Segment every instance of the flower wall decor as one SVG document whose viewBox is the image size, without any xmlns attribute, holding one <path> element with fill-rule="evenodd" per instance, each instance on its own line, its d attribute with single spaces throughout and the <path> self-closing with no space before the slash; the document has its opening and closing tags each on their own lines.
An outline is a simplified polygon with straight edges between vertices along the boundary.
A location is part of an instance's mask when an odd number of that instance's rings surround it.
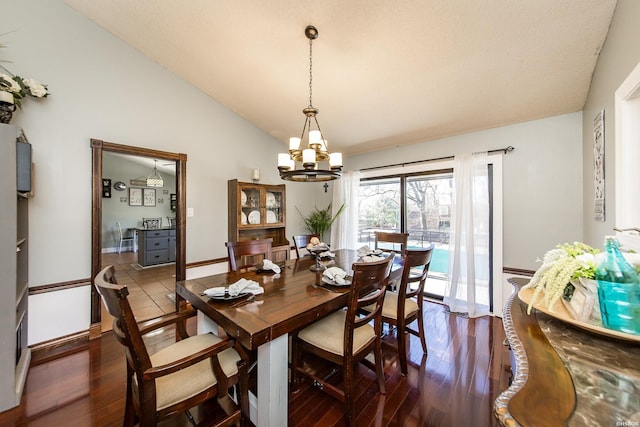
<svg viewBox="0 0 640 427">
<path fill-rule="evenodd" d="M 46 85 L 32 78 L 24 78 L 20 76 L 12 74 L 8 69 L 0 64 L 0 123 L 9 123 L 16 108 L 17 107 L 22 108 L 22 102 L 26 97 L 43 98 L 49 95 L 48 89 Z M 6 47 L 0 43 L 0 48 Z"/>
</svg>

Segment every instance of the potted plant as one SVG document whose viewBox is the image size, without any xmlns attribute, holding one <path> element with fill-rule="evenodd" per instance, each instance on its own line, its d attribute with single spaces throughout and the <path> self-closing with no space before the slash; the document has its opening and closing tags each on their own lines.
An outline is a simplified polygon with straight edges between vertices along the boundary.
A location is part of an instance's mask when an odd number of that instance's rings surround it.
<svg viewBox="0 0 640 427">
<path fill-rule="evenodd" d="M 321 241 L 325 242 L 324 237 L 325 234 L 331 227 L 336 218 L 341 214 L 345 207 L 344 202 L 334 216 L 331 216 L 331 203 L 324 209 L 318 209 L 316 206 L 306 218 L 296 206 L 296 208 L 303 219 L 306 227 L 309 232 L 313 234 L 319 234 Z"/>
</svg>

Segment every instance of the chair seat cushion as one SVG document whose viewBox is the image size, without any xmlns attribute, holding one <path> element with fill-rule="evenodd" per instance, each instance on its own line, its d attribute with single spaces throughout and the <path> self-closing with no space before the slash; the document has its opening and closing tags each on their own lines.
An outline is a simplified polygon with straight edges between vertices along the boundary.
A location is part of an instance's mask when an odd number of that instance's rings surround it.
<svg viewBox="0 0 640 427">
<path fill-rule="evenodd" d="M 340 310 L 316 322 L 310 326 L 300 331 L 298 335 L 299 338 L 314 346 L 335 354 L 340 355 L 344 355 L 344 334 L 346 315 L 346 311 Z M 375 333 L 373 328 L 370 324 L 366 324 L 354 330 L 353 351 L 354 354 L 375 339 Z"/>
<path fill-rule="evenodd" d="M 396 319 L 397 321 L 398 294 L 399 293 L 386 291 L 385 297 L 383 305 L 382 316 L 387 318 Z M 405 299 L 405 319 L 419 310 L 418 304 L 414 300 L 409 298 L 410 299 Z M 370 305 L 370 306 L 363 307 L 364 310 L 369 311 L 373 311 L 374 306 Z"/>
<path fill-rule="evenodd" d="M 211 366 L 210 360 L 206 359 L 196 364 L 166 376 L 156 379 L 156 408 L 160 410 L 191 397 L 216 384 L 217 380 Z M 222 341 L 222 339 L 210 333 L 189 337 L 164 348 L 149 357 L 153 367 L 160 366 L 188 356 Z M 228 376 L 236 375 L 238 371 L 237 366 L 240 356 L 234 349 L 230 348 L 218 354 L 219 361 L 223 371 Z M 137 384 L 134 377 L 134 388 Z"/>
</svg>

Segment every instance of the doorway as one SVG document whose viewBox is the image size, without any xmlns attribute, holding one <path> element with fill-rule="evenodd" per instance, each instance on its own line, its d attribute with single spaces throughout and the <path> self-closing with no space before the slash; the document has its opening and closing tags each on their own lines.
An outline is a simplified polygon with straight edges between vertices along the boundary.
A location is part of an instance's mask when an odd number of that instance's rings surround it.
<svg viewBox="0 0 640 427">
<path fill-rule="evenodd" d="M 103 207 L 103 160 L 105 152 L 122 154 L 142 157 L 164 161 L 175 162 L 175 281 L 182 280 L 186 277 L 186 249 L 185 245 L 186 229 L 185 211 L 186 201 L 186 154 L 167 152 L 112 143 L 96 139 L 91 139 L 92 153 L 92 235 L 91 274 L 93 279 L 103 267 L 102 259 L 103 237 L 102 223 Z M 99 337 L 102 331 L 101 321 L 102 313 L 100 297 L 92 285 L 91 296 L 91 316 L 90 339 Z M 174 310 L 178 306 L 174 304 Z"/>
</svg>

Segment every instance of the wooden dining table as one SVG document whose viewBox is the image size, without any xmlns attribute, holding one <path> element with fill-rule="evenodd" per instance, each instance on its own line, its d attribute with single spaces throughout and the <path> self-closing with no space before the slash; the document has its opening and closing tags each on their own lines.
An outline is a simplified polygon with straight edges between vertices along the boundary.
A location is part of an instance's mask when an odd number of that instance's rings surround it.
<svg viewBox="0 0 640 427">
<path fill-rule="evenodd" d="M 288 333 L 309 325 L 346 305 L 348 298 L 349 286 L 330 286 L 322 281 L 323 271 L 310 271 L 316 263 L 315 258 L 308 256 L 299 259 L 289 260 L 284 263 L 279 274 L 269 271 L 260 273 L 254 269 L 241 272 L 231 272 L 176 282 L 176 291 L 179 297 L 190 303 L 198 312 L 198 333 L 211 332 L 218 333 L 222 330 L 231 337 L 237 340 L 248 350 L 257 350 L 257 397 L 250 393 L 250 412 L 252 422 L 258 426 L 286 426 L 288 415 Z M 257 281 L 264 289 L 264 293 L 256 296 L 249 295 L 232 301 L 222 301 L 209 298 L 203 292 L 209 288 L 231 285 L 242 278 Z M 341 267 L 349 276 L 353 273 L 351 265 L 360 259 L 356 250 L 335 250 L 335 259 L 320 261 L 327 267 Z M 396 256 L 390 279 L 395 281 L 401 276 L 402 264 L 400 257 Z"/>
</svg>

